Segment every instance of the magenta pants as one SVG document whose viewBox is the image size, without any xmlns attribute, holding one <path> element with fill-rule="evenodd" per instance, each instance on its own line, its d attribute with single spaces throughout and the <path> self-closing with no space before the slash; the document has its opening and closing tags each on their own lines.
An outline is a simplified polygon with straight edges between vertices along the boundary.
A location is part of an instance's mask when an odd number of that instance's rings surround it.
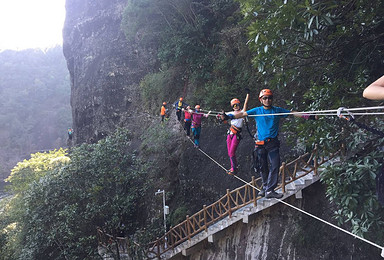
<svg viewBox="0 0 384 260">
<path fill-rule="evenodd" d="M 231 165 L 232 169 L 236 169 L 237 165 L 236 156 L 236 150 L 240 142 L 236 135 L 232 134 L 233 135 L 229 134 L 227 136 L 227 143 L 228 155 L 230 158 Z"/>
</svg>

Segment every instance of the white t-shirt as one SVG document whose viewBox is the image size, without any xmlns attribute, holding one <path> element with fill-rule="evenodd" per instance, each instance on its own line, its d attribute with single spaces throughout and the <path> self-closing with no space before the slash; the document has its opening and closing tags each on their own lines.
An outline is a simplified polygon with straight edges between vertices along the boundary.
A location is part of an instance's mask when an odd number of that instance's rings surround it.
<svg viewBox="0 0 384 260">
<path fill-rule="evenodd" d="M 244 119 L 243 118 L 240 118 L 236 119 L 231 119 L 230 121 L 231 125 L 233 125 L 238 128 L 242 128 L 244 123 Z M 234 115 L 234 112 L 229 112 L 225 114 L 229 115 L 231 114 Z"/>
</svg>

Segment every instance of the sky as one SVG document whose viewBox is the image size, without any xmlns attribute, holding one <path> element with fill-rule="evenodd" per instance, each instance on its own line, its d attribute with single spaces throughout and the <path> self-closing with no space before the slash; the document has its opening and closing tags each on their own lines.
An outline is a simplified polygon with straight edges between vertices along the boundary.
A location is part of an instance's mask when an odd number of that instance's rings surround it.
<svg viewBox="0 0 384 260">
<path fill-rule="evenodd" d="M 8 49 L 17 50 L 21 50 L 31 48 L 35 48 L 46 49 L 58 45 L 62 45 L 62 33 L 65 17 L 65 0 L 0 0 L 0 51 Z"/>
</svg>

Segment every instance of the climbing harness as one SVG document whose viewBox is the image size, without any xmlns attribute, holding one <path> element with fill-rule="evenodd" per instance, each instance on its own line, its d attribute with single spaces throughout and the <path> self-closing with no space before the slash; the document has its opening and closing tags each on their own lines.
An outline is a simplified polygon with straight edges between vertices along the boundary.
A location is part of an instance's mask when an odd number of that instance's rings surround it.
<svg viewBox="0 0 384 260">
<path fill-rule="evenodd" d="M 242 130 L 242 129 L 237 127 L 233 125 L 231 125 L 229 129 L 229 131 L 233 133 L 235 135 L 240 134 Z"/>
<path fill-rule="evenodd" d="M 255 147 L 252 152 L 252 167 L 254 171 L 257 176 L 260 176 L 260 163 L 259 158 L 257 154 L 256 143 L 257 139 L 253 136 L 249 128 L 248 122 L 248 118 L 247 117 L 244 119 L 247 131 L 250 136 L 255 143 Z"/>
</svg>

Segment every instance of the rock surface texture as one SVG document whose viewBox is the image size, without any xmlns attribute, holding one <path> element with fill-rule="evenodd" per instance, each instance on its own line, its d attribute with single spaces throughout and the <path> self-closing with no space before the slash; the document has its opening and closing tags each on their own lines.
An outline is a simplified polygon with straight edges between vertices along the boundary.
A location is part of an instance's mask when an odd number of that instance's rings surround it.
<svg viewBox="0 0 384 260">
<path fill-rule="evenodd" d="M 138 90 L 137 85 L 140 79 L 144 74 L 145 64 L 139 62 L 134 46 L 129 44 L 120 28 L 121 19 L 126 4 L 126 0 L 112 0 L 86 1 L 66 0 L 66 7 L 67 15 L 63 31 L 64 43 L 63 47 L 70 75 L 72 92 L 71 93 L 71 103 L 75 136 L 74 140 L 76 144 L 95 142 L 114 130 L 118 127 L 135 126 L 140 112 L 140 104 L 138 100 Z"/>
</svg>

